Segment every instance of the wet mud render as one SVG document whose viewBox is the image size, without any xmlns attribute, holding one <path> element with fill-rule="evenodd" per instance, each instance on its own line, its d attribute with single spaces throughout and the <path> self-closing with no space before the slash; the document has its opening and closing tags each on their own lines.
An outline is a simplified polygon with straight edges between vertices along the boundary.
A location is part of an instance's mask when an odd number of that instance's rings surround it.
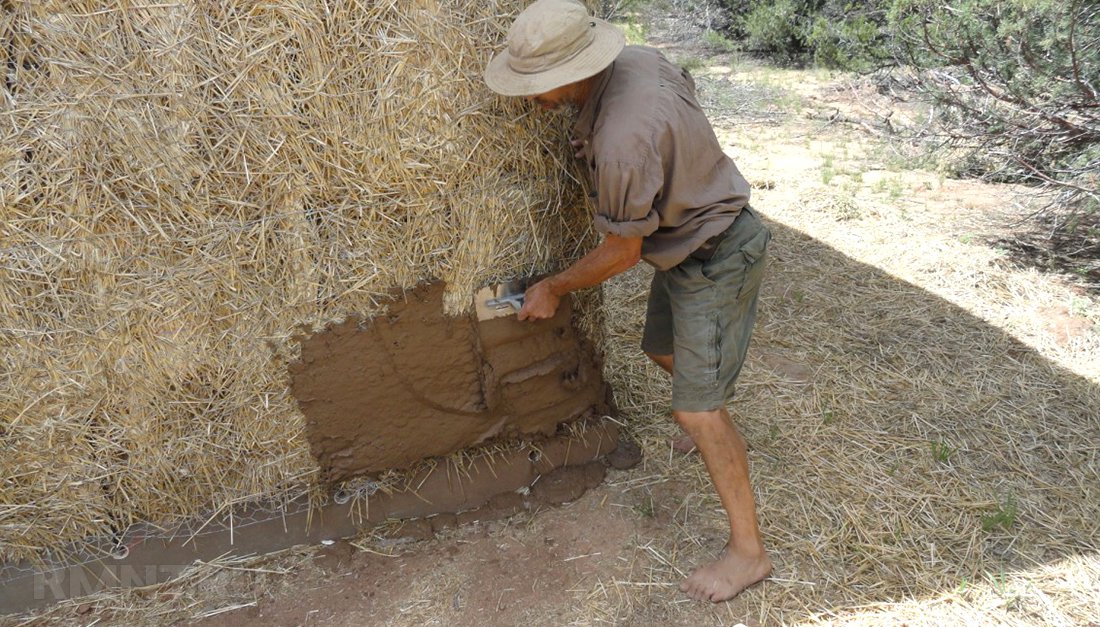
<svg viewBox="0 0 1100 627">
<path fill-rule="evenodd" d="M 571 301 L 565 297 L 554 318 L 533 323 L 516 321 L 515 315 L 480 321 L 473 316 L 452 318 L 442 314 L 443 284 L 431 282 L 395 297 L 386 314 L 367 321 L 352 319 L 301 340 L 301 359 L 289 366 L 293 393 L 306 419 L 306 434 L 327 481 L 338 481 L 394 468 L 407 468 L 419 460 L 494 441 L 554 434 L 561 423 L 609 413 L 608 393 L 596 351 L 574 328 Z"/>
</svg>

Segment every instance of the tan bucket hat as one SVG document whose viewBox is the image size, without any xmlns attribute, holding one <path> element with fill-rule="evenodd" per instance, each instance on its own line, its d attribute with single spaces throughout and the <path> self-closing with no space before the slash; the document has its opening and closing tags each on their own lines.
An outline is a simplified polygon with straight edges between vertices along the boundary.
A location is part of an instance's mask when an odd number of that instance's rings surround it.
<svg viewBox="0 0 1100 627">
<path fill-rule="evenodd" d="M 611 64 L 625 45 L 625 38 L 620 30 L 603 20 L 590 16 L 586 7 L 576 0 L 537 0 L 520 14 L 509 30 L 507 38 L 507 48 L 491 60 L 484 74 L 484 81 L 494 91 L 505 96 L 525 96 L 541 94 L 597 74 Z"/>
</svg>

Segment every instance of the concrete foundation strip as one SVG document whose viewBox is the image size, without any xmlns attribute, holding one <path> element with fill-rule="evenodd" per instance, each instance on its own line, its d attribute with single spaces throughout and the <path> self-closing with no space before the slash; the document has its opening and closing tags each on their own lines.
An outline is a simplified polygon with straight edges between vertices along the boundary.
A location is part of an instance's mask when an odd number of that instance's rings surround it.
<svg viewBox="0 0 1100 627">
<path fill-rule="evenodd" d="M 265 554 L 294 546 L 346 538 L 388 519 L 412 519 L 473 510 L 488 503 L 495 496 L 528 488 L 544 475 L 562 467 L 584 465 L 616 449 L 619 434 L 615 423 L 605 419 L 590 425 L 578 435 L 561 435 L 490 458 L 481 457 L 461 467 L 449 459 L 409 481 L 417 489 L 388 493 L 372 488 L 370 481 L 353 493 L 338 491 L 330 501 L 312 511 L 304 497 L 276 511 L 261 508 L 215 517 L 194 528 L 185 526 L 168 533 L 147 525 L 134 525 L 119 538 L 105 541 L 102 554 L 78 556 L 66 562 L 51 562 L 38 566 L 27 563 L 0 565 L 0 614 L 18 613 L 41 608 L 66 599 L 89 595 L 103 590 L 148 586 L 170 581 L 195 562 L 229 557 Z"/>
</svg>

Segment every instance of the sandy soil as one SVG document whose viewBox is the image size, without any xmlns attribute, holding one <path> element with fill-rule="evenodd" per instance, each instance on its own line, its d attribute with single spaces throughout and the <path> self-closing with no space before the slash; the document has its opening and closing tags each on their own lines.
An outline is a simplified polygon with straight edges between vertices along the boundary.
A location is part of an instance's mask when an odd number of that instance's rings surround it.
<svg viewBox="0 0 1100 627">
<path fill-rule="evenodd" d="M 690 601 L 676 590 L 686 572 L 712 558 L 725 541 L 721 512 L 698 458 L 672 452 L 667 380 L 637 352 L 648 270 L 639 267 L 609 284 L 609 370 L 626 426 L 646 452 L 642 464 L 628 471 L 610 470 L 604 484 L 565 506 L 467 525 L 419 540 L 392 538 L 422 534 L 413 528 L 326 547 L 305 547 L 265 560 L 209 567 L 185 583 L 111 600 L 65 606 L 44 619 L 66 624 L 323 625 L 703 625 L 823 623 L 866 624 L 1096 624 L 1100 619 L 1100 489 L 1097 402 L 1100 397 L 1100 306 L 1096 296 L 1061 277 L 1015 266 L 993 242 L 1030 207 L 1028 190 L 952 179 L 932 169 L 885 124 L 920 119 L 920 106 L 894 104 L 870 86 L 842 75 L 770 68 L 702 44 L 698 30 L 671 33 L 653 25 L 649 40 L 692 67 L 721 139 L 755 187 L 754 202 L 776 234 L 756 337 L 732 413 L 746 436 L 764 532 L 777 567 L 773 576 L 731 602 L 715 605 Z"/>
</svg>

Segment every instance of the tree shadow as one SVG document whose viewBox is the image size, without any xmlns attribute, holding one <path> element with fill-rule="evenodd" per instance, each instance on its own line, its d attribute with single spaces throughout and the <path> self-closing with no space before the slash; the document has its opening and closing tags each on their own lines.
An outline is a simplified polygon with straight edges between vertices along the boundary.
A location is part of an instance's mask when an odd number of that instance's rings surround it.
<svg viewBox="0 0 1100 627">
<path fill-rule="evenodd" d="M 1085 284 L 1086 288 L 1094 293 L 1100 293 L 1100 210 L 1079 208 L 1061 209 L 1053 206 L 1014 226 L 1010 234 L 992 239 L 992 245 L 1003 247 L 1009 254 L 1009 259 L 1018 266 L 1035 268 L 1042 271 L 1062 273 Z"/>
</svg>

